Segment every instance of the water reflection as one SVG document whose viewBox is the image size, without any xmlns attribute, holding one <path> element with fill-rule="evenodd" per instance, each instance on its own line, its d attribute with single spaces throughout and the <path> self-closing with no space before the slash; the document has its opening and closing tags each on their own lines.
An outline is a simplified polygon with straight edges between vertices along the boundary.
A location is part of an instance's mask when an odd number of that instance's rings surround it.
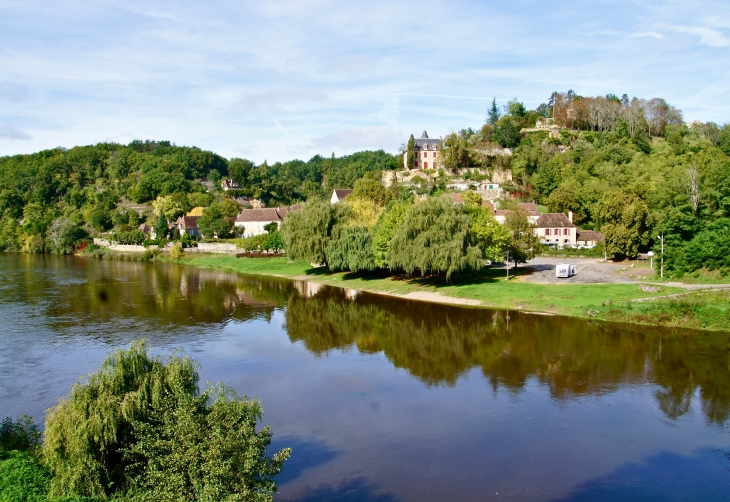
<svg viewBox="0 0 730 502">
<path fill-rule="evenodd" d="M 620 386 L 652 382 L 660 386 L 655 399 L 667 418 L 676 419 L 689 411 L 692 398 L 698 390 L 702 410 L 708 420 L 719 425 L 727 422 L 730 411 L 730 366 L 728 362 L 728 334 L 706 333 L 695 335 L 664 330 L 631 327 L 512 312 L 457 308 L 363 294 L 352 301 L 347 293 L 333 288 L 320 288 L 316 295 L 300 294 L 290 296 L 286 312 L 287 330 L 292 341 L 301 341 L 307 349 L 321 356 L 333 350 L 357 350 L 363 353 L 383 352 L 394 366 L 405 369 L 428 385 L 454 385 L 460 376 L 477 366 L 494 389 L 500 386 L 520 393 L 529 378 L 534 376 L 548 388 L 554 399 L 564 400 L 587 395 L 598 395 L 615 390 Z"/>
<path fill-rule="evenodd" d="M 195 338 L 201 328 L 216 329 L 230 321 L 245 322 L 256 318 L 269 323 L 276 310 L 284 310 L 288 337 L 319 357 L 335 351 L 357 351 L 364 354 L 383 353 L 395 368 L 402 368 L 428 386 L 454 386 L 460 377 L 478 367 L 493 389 L 504 388 L 516 393 L 522 392 L 528 380 L 535 377 L 557 401 L 599 395 L 633 384 L 656 384 L 655 398 L 659 409 L 671 420 L 687 414 L 697 398 L 707 421 L 723 426 L 730 416 L 730 390 L 729 335 L 720 333 L 691 334 L 501 311 L 463 308 L 401 300 L 349 290 L 336 289 L 309 282 L 230 274 L 181 266 L 81 259 L 70 257 L 33 257 L 26 255 L 3 255 L 0 294 L 6 310 L 36 331 L 39 320 L 59 338 L 94 336 L 114 346 L 144 335 L 156 344 L 169 346 Z M 13 314 L 12 305 L 21 306 L 23 313 Z"/>
</svg>

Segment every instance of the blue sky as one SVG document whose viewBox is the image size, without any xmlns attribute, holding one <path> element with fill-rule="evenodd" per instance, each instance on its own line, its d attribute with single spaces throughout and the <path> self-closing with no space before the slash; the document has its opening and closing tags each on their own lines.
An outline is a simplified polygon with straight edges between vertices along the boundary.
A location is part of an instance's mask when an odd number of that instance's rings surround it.
<svg viewBox="0 0 730 502">
<path fill-rule="evenodd" d="M 105 141 L 129 142 L 133 139 L 166 139 L 181 145 L 194 145 L 231 157 L 276 161 L 381 148 L 394 153 L 409 135 L 427 129 L 432 138 L 466 127 L 480 127 L 493 96 L 501 104 L 516 96 L 531 109 L 547 99 L 552 91 L 573 89 L 581 95 L 624 94 L 645 98 L 662 97 L 683 111 L 686 120 L 730 122 L 730 2 L 706 1 L 469 1 L 463 0 L 406 2 L 371 0 L 367 2 L 296 1 L 70 1 L 0 0 L 0 156 Z"/>
</svg>

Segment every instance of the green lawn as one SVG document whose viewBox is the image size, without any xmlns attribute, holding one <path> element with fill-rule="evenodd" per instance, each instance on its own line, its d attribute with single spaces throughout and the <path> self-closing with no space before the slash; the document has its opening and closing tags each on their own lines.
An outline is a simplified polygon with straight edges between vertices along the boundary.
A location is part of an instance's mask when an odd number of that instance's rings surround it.
<svg viewBox="0 0 730 502">
<path fill-rule="evenodd" d="M 321 283 L 373 292 L 382 292 L 394 294 L 405 294 L 415 291 L 436 292 L 450 297 L 478 300 L 486 307 L 503 308 L 552 313 L 577 317 L 603 317 L 605 313 L 629 300 L 671 294 L 683 291 L 678 288 L 661 287 L 659 292 L 649 293 L 642 291 L 634 284 L 562 284 L 550 285 L 521 282 L 518 277 L 506 281 L 504 269 L 488 269 L 474 276 L 457 277 L 452 284 L 448 284 L 441 278 L 418 278 L 412 279 L 388 276 L 384 274 L 360 275 L 349 273 L 329 273 L 323 268 L 314 268 L 304 262 L 289 263 L 286 258 L 236 258 L 232 256 L 203 255 L 186 258 L 185 262 L 191 265 L 220 270 L 251 274 L 276 275 L 286 277 L 306 276 L 310 280 Z M 524 273 L 525 269 L 517 269 L 518 274 Z"/>
</svg>

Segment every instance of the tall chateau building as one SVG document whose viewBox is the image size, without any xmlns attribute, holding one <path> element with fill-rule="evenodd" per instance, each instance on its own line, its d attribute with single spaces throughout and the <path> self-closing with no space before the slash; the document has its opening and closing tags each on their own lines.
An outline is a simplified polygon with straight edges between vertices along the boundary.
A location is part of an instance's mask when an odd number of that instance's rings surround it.
<svg viewBox="0 0 730 502">
<path fill-rule="evenodd" d="M 439 164 L 439 147 L 440 139 L 430 139 L 426 131 L 424 130 L 420 139 L 415 139 L 414 152 L 414 165 L 408 167 L 411 169 L 437 169 Z M 407 151 L 404 155 L 404 166 L 407 162 Z"/>
</svg>

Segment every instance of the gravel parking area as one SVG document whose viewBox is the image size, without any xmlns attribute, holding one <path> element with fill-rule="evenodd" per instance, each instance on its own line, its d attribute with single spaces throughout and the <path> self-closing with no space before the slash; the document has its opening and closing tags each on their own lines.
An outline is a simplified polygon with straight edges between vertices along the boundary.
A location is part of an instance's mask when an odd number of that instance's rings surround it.
<svg viewBox="0 0 730 502">
<path fill-rule="evenodd" d="M 615 264 L 611 262 L 604 262 L 599 259 L 538 257 L 519 267 L 526 267 L 532 270 L 532 273 L 520 277 L 521 281 L 534 283 L 579 284 L 604 284 L 608 283 L 619 284 L 636 284 L 636 280 L 618 274 L 625 265 Z M 576 267 L 576 275 L 569 278 L 557 278 L 555 274 L 555 266 L 561 263 L 568 263 Z"/>
</svg>

